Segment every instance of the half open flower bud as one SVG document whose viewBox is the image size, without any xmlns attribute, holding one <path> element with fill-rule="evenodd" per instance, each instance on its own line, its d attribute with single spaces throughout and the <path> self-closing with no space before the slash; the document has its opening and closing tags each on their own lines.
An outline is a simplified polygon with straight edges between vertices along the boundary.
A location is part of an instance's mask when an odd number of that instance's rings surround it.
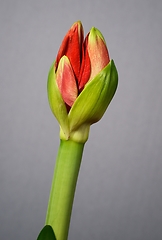
<svg viewBox="0 0 162 240">
<path fill-rule="evenodd" d="M 118 82 L 118 76 L 114 61 L 110 59 L 107 47 L 104 38 L 99 30 L 94 27 L 93 26 L 83 42 L 83 28 L 81 22 L 79 21 L 74 23 L 66 35 L 61 45 L 55 62 L 51 67 L 48 78 L 48 95 L 50 106 L 60 125 L 60 137 L 65 140 L 70 139 L 81 142 L 87 141 L 90 125 L 100 120 L 107 108 L 115 93 Z"/>
</svg>

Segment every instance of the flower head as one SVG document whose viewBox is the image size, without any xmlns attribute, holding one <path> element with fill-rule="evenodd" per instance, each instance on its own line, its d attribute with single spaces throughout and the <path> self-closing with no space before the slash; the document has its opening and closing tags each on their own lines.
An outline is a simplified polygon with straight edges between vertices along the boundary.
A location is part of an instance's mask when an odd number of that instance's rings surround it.
<svg viewBox="0 0 162 240">
<path fill-rule="evenodd" d="M 117 72 L 113 60 L 110 59 L 106 43 L 103 36 L 99 30 L 93 27 L 84 39 L 83 27 L 80 21 L 74 23 L 63 39 L 55 61 L 50 70 L 48 80 L 48 95 L 51 108 L 53 112 L 60 124 L 62 135 L 64 135 L 65 139 L 68 139 L 80 131 L 83 132 L 83 128 L 89 129 L 89 126 L 101 118 L 110 102 L 117 88 L 118 78 Z"/>
</svg>

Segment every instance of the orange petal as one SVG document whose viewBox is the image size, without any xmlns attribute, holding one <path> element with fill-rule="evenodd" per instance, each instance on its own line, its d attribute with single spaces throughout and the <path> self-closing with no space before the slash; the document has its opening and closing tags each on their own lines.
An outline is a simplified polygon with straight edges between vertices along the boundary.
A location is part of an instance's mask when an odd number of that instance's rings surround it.
<svg viewBox="0 0 162 240">
<path fill-rule="evenodd" d="M 94 78 L 109 62 L 110 60 L 108 51 L 104 38 L 99 30 L 93 27 L 90 32 L 89 34 L 87 46 L 87 50 L 89 55 L 91 67 L 91 71 L 90 80 Z"/>
<path fill-rule="evenodd" d="M 65 56 L 63 56 L 60 60 L 58 66 L 58 68 L 56 74 L 56 79 L 60 92 L 65 103 L 71 107 L 76 99 L 78 95 L 77 85 L 76 82 L 72 67 L 71 66 L 71 65 L 68 58 Z"/>
</svg>

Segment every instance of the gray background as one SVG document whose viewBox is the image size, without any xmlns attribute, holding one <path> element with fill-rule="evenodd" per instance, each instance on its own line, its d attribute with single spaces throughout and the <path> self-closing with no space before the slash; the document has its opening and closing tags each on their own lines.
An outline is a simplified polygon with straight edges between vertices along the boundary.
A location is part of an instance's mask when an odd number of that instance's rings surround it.
<svg viewBox="0 0 162 240">
<path fill-rule="evenodd" d="M 110 55 L 115 61 L 119 74 L 119 84 L 117 92 L 108 110 L 101 121 L 91 127 L 89 140 L 86 144 L 78 182 L 69 235 L 69 240 L 109 240 L 162 240 L 162 234 L 162 107 L 162 4 L 162 0 L 123 0 L 119 1 L 75 0 L 64 1 L 40 0 L 0 0 L 0 7 L 0 239 L 7 240 L 12 239 L 35 240 L 44 223 L 55 158 L 59 144 L 59 127 L 50 110 L 47 99 L 46 86 L 48 71 L 51 64 L 54 60 L 63 37 L 75 20 L 82 20 L 86 34 L 93 25 L 101 30 L 106 40 L 109 49 Z"/>
</svg>

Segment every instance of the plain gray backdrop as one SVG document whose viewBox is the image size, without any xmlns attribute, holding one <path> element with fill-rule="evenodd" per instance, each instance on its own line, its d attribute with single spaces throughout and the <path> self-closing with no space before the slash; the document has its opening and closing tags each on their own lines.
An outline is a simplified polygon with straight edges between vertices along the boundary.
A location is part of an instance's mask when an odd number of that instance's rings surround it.
<svg viewBox="0 0 162 240">
<path fill-rule="evenodd" d="M 59 126 L 51 112 L 48 104 L 46 88 L 48 72 L 64 36 L 75 20 L 81 20 L 86 34 L 92 26 L 98 27 L 105 37 L 111 58 L 115 61 L 119 75 L 119 85 L 115 96 L 102 120 L 91 127 L 89 140 L 86 144 L 78 181 L 73 210 L 69 235 L 69 240 L 162 240 L 162 234 L 162 95 L 162 0 L 100 0 L 66 0 L 0 0 L 0 6 L 0 239 L 7 240 L 11 239 L 36 240 L 38 234 L 44 224 L 49 194 L 57 150 L 59 145 Z"/>
</svg>

